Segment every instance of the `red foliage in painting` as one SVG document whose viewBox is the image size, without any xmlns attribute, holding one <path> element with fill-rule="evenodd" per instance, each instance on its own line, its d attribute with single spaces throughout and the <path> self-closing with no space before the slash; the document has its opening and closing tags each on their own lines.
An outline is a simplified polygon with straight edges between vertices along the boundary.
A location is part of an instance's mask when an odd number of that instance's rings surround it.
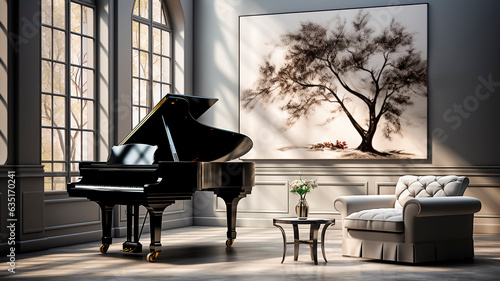
<svg viewBox="0 0 500 281">
<path fill-rule="evenodd" d="M 314 144 L 311 147 L 311 149 L 318 149 L 322 150 L 326 148 L 329 148 L 333 150 L 340 149 L 347 149 L 348 147 L 346 141 L 342 141 L 336 140 L 336 142 L 326 142 Z"/>
</svg>

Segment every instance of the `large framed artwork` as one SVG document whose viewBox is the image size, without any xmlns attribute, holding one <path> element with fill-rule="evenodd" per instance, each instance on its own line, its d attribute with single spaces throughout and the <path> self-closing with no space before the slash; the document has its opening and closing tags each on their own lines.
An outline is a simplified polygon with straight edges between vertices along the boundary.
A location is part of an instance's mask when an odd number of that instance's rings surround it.
<svg viewBox="0 0 500 281">
<path fill-rule="evenodd" d="M 427 123 L 427 4 L 396 6 L 264 15 L 241 16 L 239 20 L 239 64 L 240 132 L 252 138 L 255 147 L 244 157 L 248 159 L 427 159 L 428 150 Z"/>
</svg>

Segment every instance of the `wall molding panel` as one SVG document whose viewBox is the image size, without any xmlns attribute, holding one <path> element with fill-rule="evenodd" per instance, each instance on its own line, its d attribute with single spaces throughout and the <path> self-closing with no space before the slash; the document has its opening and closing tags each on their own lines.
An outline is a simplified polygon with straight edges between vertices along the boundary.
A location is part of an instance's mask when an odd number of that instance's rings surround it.
<svg viewBox="0 0 500 281">
<path fill-rule="evenodd" d="M 305 161 L 301 163 L 273 163 L 256 161 L 256 184 L 251 193 L 241 200 L 238 207 L 237 226 L 264 227 L 272 226 L 272 217 L 295 217 L 294 208 L 298 201 L 298 196 L 288 192 L 288 183 L 300 176 L 314 179 L 318 179 L 318 187 L 306 196 L 310 209 L 310 216 L 340 219 L 340 214 L 334 209 L 333 202 L 338 196 L 349 195 L 374 195 L 393 194 L 397 182 L 400 176 L 409 174 L 420 175 L 464 175 L 469 177 L 470 183 L 465 195 L 475 197 L 481 200 L 483 205 L 481 211 L 475 215 L 475 233 L 500 233 L 500 208 L 498 202 L 500 202 L 500 167 L 494 166 L 432 166 L 420 164 L 410 165 L 384 164 L 379 165 L 365 164 L 349 164 L 337 165 L 324 163 L 319 164 Z M 194 216 L 194 225 L 225 225 L 225 206 L 223 200 L 214 197 L 213 210 L 206 210 Z M 341 223 L 333 227 L 340 229 Z"/>
<path fill-rule="evenodd" d="M 238 203 L 238 214 L 243 213 L 275 213 L 279 214 L 288 213 L 289 209 L 289 200 L 290 194 L 288 191 L 288 181 L 256 181 L 255 185 L 252 189 L 252 192 L 244 198 Z M 215 201 L 215 212 L 226 212 L 226 207 L 223 199 L 219 198 Z"/>
</svg>

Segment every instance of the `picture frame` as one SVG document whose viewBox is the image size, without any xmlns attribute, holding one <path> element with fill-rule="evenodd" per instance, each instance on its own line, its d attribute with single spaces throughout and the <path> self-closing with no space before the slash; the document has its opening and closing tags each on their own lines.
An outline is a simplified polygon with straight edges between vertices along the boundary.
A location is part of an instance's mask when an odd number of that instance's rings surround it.
<svg viewBox="0 0 500 281">
<path fill-rule="evenodd" d="M 239 21 L 239 60 L 240 132 L 250 137 L 254 143 L 253 149 L 245 155 L 244 159 L 428 159 L 427 116 L 427 90 L 428 4 L 407 5 L 290 13 L 240 16 Z"/>
</svg>

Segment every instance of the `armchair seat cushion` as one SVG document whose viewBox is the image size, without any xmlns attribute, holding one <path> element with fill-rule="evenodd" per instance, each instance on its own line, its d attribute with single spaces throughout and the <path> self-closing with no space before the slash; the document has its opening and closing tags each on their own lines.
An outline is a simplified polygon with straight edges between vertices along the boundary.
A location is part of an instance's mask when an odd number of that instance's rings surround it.
<svg viewBox="0 0 500 281">
<path fill-rule="evenodd" d="M 398 233 L 404 233 L 404 225 L 402 213 L 402 209 L 390 208 L 380 208 L 378 209 L 371 209 L 355 212 L 344 218 L 344 227 L 348 229 L 378 231 Z"/>
</svg>

